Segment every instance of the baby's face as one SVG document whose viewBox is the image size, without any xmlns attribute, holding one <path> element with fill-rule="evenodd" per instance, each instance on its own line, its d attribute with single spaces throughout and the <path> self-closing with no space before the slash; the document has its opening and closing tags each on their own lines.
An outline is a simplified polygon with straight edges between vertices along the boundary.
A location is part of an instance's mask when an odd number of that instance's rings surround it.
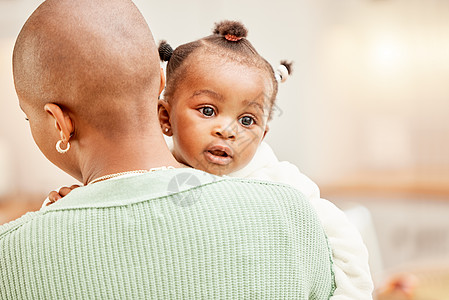
<svg viewBox="0 0 449 300">
<path fill-rule="evenodd" d="M 266 132 L 266 126 L 270 109 L 271 81 L 259 69 L 223 59 L 208 59 L 199 61 L 189 60 L 188 75 L 182 79 L 170 102 L 169 111 L 171 128 L 173 135 L 174 150 L 173 154 L 177 160 L 194 168 L 218 175 L 228 174 L 245 166 L 253 157 Z"/>
</svg>

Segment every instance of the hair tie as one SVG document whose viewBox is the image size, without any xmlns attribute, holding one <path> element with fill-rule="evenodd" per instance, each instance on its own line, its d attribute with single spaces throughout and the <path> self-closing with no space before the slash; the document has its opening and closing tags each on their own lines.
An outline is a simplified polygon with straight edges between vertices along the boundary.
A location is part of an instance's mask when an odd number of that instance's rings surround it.
<svg viewBox="0 0 449 300">
<path fill-rule="evenodd" d="M 239 37 L 235 35 L 229 34 L 227 34 L 224 36 L 226 40 L 234 42 L 236 42 L 242 39 L 244 37 Z"/>
<path fill-rule="evenodd" d="M 289 73 L 288 69 L 285 65 L 281 64 L 282 65 L 279 65 L 275 74 L 276 79 L 278 82 L 282 82 L 282 83 L 286 81 L 289 75 Z"/>
</svg>

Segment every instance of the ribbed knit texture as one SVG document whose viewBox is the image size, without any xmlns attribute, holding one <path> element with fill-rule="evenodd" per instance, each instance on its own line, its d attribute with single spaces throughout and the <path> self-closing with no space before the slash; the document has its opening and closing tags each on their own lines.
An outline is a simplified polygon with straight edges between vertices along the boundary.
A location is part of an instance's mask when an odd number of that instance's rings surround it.
<svg viewBox="0 0 449 300">
<path fill-rule="evenodd" d="M 0 227 L 0 299 L 328 299 L 334 289 L 331 256 L 324 233 L 311 206 L 296 190 L 279 184 L 215 177 L 199 171 L 187 169 L 176 169 L 97 183 L 93 185 L 76 189 L 60 201 L 36 213 L 30 213 L 15 221 Z M 190 176 L 191 182 L 173 189 L 173 184 L 182 174 Z"/>
</svg>

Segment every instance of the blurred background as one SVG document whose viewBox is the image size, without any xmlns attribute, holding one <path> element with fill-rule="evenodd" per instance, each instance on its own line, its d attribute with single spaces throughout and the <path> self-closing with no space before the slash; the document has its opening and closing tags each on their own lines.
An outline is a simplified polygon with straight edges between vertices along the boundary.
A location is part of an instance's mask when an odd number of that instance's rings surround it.
<svg viewBox="0 0 449 300">
<path fill-rule="evenodd" d="M 449 299 L 449 290 L 442 288 L 449 284 L 449 161 L 449 83 L 449 0 L 313 0 L 243 1 L 231 0 L 153 1 L 135 0 L 153 31 L 156 40 L 165 39 L 174 46 L 208 35 L 216 22 L 225 19 L 241 20 L 249 29 L 249 39 L 262 55 L 276 67 L 282 58 L 294 61 L 294 75 L 280 87 L 276 110 L 267 139 L 281 160 L 287 160 L 295 164 L 320 186 L 323 197 L 332 201 L 342 208 L 359 228 L 371 253 L 371 266 L 376 287 L 382 287 L 388 276 L 404 272 L 416 276 L 419 282 L 414 295 L 415 299 Z M 38 209 L 48 192 L 62 185 L 70 185 L 77 182 L 49 163 L 34 144 L 23 114 L 19 109 L 12 78 L 11 57 L 15 39 L 27 18 L 42 1 L 30 0 L 0 0 L 0 224 L 18 217 L 25 212 Z"/>
</svg>

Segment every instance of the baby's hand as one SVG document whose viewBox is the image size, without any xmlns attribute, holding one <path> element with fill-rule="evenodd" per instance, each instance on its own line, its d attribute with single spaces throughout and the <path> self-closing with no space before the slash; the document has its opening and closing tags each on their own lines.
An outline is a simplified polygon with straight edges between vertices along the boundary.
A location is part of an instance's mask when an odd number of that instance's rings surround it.
<svg viewBox="0 0 449 300">
<path fill-rule="evenodd" d="M 59 193 L 58 191 L 51 191 L 48 196 L 49 202 L 46 204 L 47 206 L 61 199 L 67 195 L 74 189 L 80 187 L 80 185 L 73 185 L 69 187 L 63 187 L 59 189 Z"/>
<path fill-rule="evenodd" d="M 390 278 L 386 284 L 381 287 L 377 295 L 376 299 L 381 300 L 406 300 L 415 299 L 416 290 L 419 286 L 419 282 L 418 277 L 411 273 L 400 273 L 402 274 L 397 274 Z"/>
</svg>

